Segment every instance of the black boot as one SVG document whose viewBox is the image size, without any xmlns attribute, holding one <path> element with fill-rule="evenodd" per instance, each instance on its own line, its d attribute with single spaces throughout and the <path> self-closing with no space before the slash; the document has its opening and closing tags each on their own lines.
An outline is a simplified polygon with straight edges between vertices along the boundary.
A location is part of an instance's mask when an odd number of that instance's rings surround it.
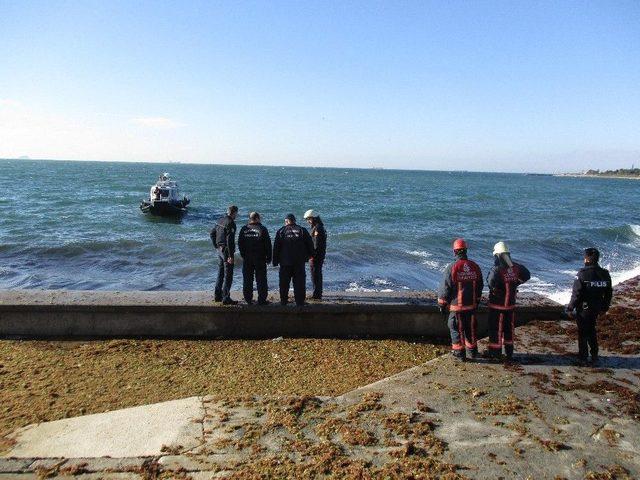
<svg viewBox="0 0 640 480">
<path fill-rule="evenodd" d="M 466 359 L 464 351 L 459 352 L 461 351 L 452 350 L 451 353 L 452 357 L 456 360 L 462 362 L 466 361 Z"/>
<path fill-rule="evenodd" d="M 487 359 L 490 363 L 496 363 L 500 361 L 501 354 L 502 353 L 498 351 L 493 349 L 488 349 L 483 352 L 482 357 Z"/>
<path fill-rule="evenodd" d="M 509 346 L 505 346 L 506 361 L 511 362 L 513 361 L 513 358 L 514 350 L 512 345 L 507 345 Z"/>
</svg>

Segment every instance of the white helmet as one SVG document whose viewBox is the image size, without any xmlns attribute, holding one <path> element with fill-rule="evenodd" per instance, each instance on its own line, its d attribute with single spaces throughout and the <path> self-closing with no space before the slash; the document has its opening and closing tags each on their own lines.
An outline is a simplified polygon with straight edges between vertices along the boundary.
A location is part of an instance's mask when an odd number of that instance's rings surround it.
<svg viewBox="0 0 640 480">
<path fill-rule="evenodd" d="M 305 220 L 309 218 L 314 218 L 320 216 L 312 209 L 310 209 L 305 212 L 303 217 Z"/>
<path fill-rule="evenodd" d="M 493 254 L 494 255 L 498 255 L 506 253 L 509 254 L 510 252 L 508 247 L 505 242 L 501 241 L 500 241 L 494 245 Z"/>
</svg>

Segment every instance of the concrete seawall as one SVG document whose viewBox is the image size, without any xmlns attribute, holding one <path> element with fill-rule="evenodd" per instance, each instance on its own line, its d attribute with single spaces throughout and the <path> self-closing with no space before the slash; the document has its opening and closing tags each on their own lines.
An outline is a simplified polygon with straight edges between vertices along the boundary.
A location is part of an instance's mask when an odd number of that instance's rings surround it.
<svg viewBox="0 0 640 480">
<path fill-rule="evenodd" d="M 281 336 L 292 337 L 370 337 L 423 336 L 435 338 L 447 338 L 448 331 L 431 292 L 381 293 L 335 293 L 326 295 L 325 301 L 302 307 L 273 305 L 265 306 L 224 306 L 212 302 L 211 292 L 180 292 L 172 291 L 138 292 L 13 290 L 0 292 L 0 338 L 146 337 L 197 338 L 270 338 Z M 534 319 L 560 319 L 561 306 L 535 294 L 523 295 L 517 313 L 518 325 Z M 482 306 L 478 313 L 478 336 L 486 336 L 487 310 Z"/>
</svg>

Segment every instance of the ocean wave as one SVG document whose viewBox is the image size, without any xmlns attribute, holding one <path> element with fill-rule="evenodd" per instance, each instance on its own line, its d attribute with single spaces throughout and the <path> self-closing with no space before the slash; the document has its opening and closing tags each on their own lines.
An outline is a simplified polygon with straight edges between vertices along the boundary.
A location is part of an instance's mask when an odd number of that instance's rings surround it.
<svg viewBox="0 0 640 480">
<path fill-rule="evenodd" d="M 417 250 L 405 251 L 410 255 L 418 257 L 422 259 L 422 264 L 427 266 L 433 270 L 443 271 L 444 265 L 437 261 L 430 258 L 430 257 L 434 257 L 432 253 L 425 251 Z"/>
<path fill-rule="evenodd" d="M 631 269 L 618 272 L 614 271 L 611 272 L 612 281 L 614 286 L 618 284 L 636 277 L 640 275 L 640 263 L 636 265 Z"/>
<path fill-rule="evenodd" d="M 640 236 L 640 225 L 630 224 L 624 224 L 616 226 L 600 228 L 585 232 L 591 235 L 594 234 L 599 234 L 606 240 L 612 240 L 618 242 L 636 242 Z"/>
<path fill-rule="evenodd" d="M 45 256 L 77 257 L 87 254 L 112 251 L 134 252 L 138 249 L 143 248 L 148 245 L 139 240 L 127 239 L 120 239 L 99 241 L 77 241 L 50 246 L 43 245 L 33 246 L 25 249 L 26 253 Z"/>
<path fill-rule="evenodd" d="M 370 282 L 364 282 L 372 284 L 369 286 L 365 286 L 360 283 L 356 282 L 350 282 L 348 286 L 345 290 L 347 292 L 367 292 L 386 293 L 395 291 L 400 290 L 406 290 L 409 288 L 405 286 L 396 286 L 390 281 L 386 279 L 382 278 L 375 278 Z M 383 287 L 385 288 L 378 288 Z"/>
<path fill-rule="evenodd" d="M 531 290 L 523 288 L 526 284 L 521 287 L 521 291 L 531 291 L 538 293 L 558 303 L 565 305 L 570 301 L 572 288 L 560 288 L 552 283 L 536 282 L 530 286 Z M 612 270 L 608 265 L 610 271 L 613 285 L 614 286 L 631 279 L 640 276 L 640 262 L 630 269 L 618 271 Z M 577 272 L 563 271 L 571 276 L 567 281 L 567 285 L 572 285 L 572 279 Z"/>
</svg>

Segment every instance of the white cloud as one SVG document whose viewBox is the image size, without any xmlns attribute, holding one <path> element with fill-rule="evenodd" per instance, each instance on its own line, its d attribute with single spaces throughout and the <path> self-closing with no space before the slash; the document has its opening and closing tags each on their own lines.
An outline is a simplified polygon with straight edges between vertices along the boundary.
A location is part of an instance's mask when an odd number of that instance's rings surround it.
<svg viewBox="0 0 640 480">
<path fill-rule="evenodd" d="M 4 98 L 0 98 L 0 107 L 9 108 L 16 108 L 21 107 L 21 103 L 15 100 Z"/>
<path fill-rule="evenodd" d="M 185 126 L 185 124 L 176 121 L 169 118 L 163 117 L 140 117 L 130 119 L 131 123 L 144 127 L 158 129 L 172 129 L 179 128 Z"/>
<path fill-rule="evenodd" d="M 147 128 L 143 131 L 132 129 L 127 117 L 108 115 L 97 113 L 84 116 L 70 116 L 57 112 L 46 111 L 39 107 L 6 98 L 0 100 L 0 158 L 15 158 L 19 157 L 96 160 L 115 160 L 164 161 L 185 158 L 181 144 L 173 135 L 161 134 L 168 128 L 175 128 L 180 125 L 176 122 L 151 122 L 151 125 L 161 125 L 165 127 Z M 171 130 L 176 132 L 185 130 Z"/>
</svg>

